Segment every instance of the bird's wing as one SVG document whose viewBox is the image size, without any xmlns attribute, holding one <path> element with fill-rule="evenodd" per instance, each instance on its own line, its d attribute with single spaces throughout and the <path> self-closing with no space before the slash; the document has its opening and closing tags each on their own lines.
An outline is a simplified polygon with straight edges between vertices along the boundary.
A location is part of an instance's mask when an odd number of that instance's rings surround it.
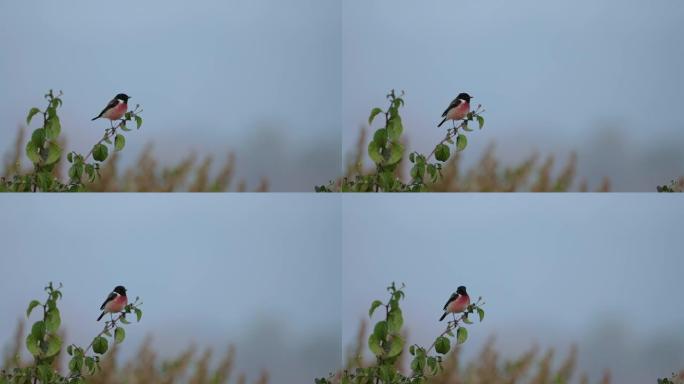
<svg viewBox="0 0 684 384">
<path fill-rule="evenodd" d="M 103 303 L 100 308 L 100 310 L 103 310 L 106 304 L 111 301 L 115 299 L 117 297 L 117 293 L 113 292 L 111 292 Z"/>
<path fill-rule="evenodd" d="M 114 100 L 113 98 L 101 112 L 101 113 L 97 116 L 100 117 L 108 110 L 117 106 L 119 102 L 116 98 Z"/>
<path fill-rule="evenodd" d="M 453 293 L 450 297 L 449 299 L 444 306 L 444 308 L 442 309 L 446 310 L 448 305 L 453 301 L 457 299 L 459 296 L 459 294 L 457 293 Z"/>
<path fill-rule="evenodd" d="M 449 110 L 458 106 L 462 101 L 461 99 L 455 98 L 450 104 L 447 108 L 442 115 L 442 117 L 445 117 L 447 114 Z"/>
</svg>

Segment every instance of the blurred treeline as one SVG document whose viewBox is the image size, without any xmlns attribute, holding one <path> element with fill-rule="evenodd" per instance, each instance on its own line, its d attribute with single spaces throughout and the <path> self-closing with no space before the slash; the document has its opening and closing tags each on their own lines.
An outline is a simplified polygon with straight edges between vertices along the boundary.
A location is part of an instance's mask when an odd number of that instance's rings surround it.
<svg viewBox="0 0 684 384">
<path fill-rule="evenodd" d="M 565 357 L 559 358 L 553 348 L 542 352 L 536 346 L 512 359 L 503 359 L 494 347 L 493 337 L 485 345 L 477 357 L 466 363 L 461 357 L 461 345 L 454 348 L 445 359 L 443 364 L 444 370 L 438 375 L 428 380 L 428 384 L 567 384 L 572 382 L 610 384 L 611 380 L 610 372 L 606 371 L 598 382 L 595 378 L 590 379 L 586 374 L 577 372 L 577 350 L 575 346 L 571 347 Z M 375 364 L 374 360 L 364 358 L 368 337 L 367 330 L 368 326 L 366 321 L 362 321 L 354 343 L 347 351 L 345 370 L 353 370 L 358 367 L 366 367 Z M 406 361 L 399 359 L 398 368 L 405 372 L 410 371 Z M 678 378 L 684 379 L 684 370 L 679 373 Z M 653 383 L 657 382 L 655 377 Z"/>
<path fill-rule="evenodd" d="M 247 384 L 249 379 L 243 374 L 236 372 L 235 363 L 235 348 L 231 346 L 216 359 L 211 349 L 198 350 L 195 346 L 190 346 L 177 356 L 167 360 L 160 360 L 152 346 L 150 338 L 146 338 L 135 355 L 127 361 L 120 361 L 117 345 L 113 344 L 111 348 L 101 360 L 101 371 L 94 375 L 87 378 L 87 382 L 93 384 L 167 384 L 178 383 L 201 384 Z M 13 341 L 10 345 L 5 346 L 1 369 L 10 370 L 15 367 L 23 367 L 31 364 L 27 361 L 22 361 L 20 357 L 25 344 L 24 323 L 20 322 L 17 327 Z M 65 353 L 63 350 L 53 364 L 55 369 L 60 369 L 65 366 L 64 358 Z M 248 383 L 267 384 L 269 380 L 268 372 L 262 372 L 261 376 Z"/>
<path fill-rule="evenodd" d="M 232 190 L 239 192 L 246 192 L 248 188 L 244 180 L 235 180 L 235 172 L 236 160 L 233 154 L 229 153 L 217 169 L 212 169 L 216 160 L 210 155 L 200 156 L 193 154 L 188 155 L 175 164 L 169 165 L 161 165 L 155 158 L 152 145 L 147 145 L 139 155 L 135 164 L 126 168 L 121 168 L 119 152 L 115 152 L 105 161 L 100 172 L 101 177 L 94 182 L 86 184 L 89 191 L 100 192 L 168 192 L 180 191 L 197 192 L 220 192 Z M 23 174 L 28 172 L 23 166 L 21 161 L 24 157 L 24 148 L 28 139 L 24 128 L 19 128 L 15 141 L 4 157 L 3 168 L 0 177 L 6 177 L 17 174 Z M 268 191 L 268 181 L 263 178 L 259 185 L 251 191 Z M 63 167 L 55 167 L 54 175 L 63 179 L 64 171 Z M 65 143 L 61 141 L 60 146 L 66 148 Z"/>
<path fill-rule="evenodd" d="M 587 181 L 577 176 L 577 156 L 572 152 L 557 172 L 553 172 L 557 161 L 555 155 L 549 155 L 544 158 L 535 153 L 531 154 L 523 161 L 517 164 L 503 164 L 497 157 L 495 153 L 495 147 L 492 143 L 480 156 L 478 163 L 469 169 L 463 169 L 462 156 L 472 157 L 476 155 L 467 149 L 462 153 L 455 153 L 443 167 L 442 173 L 443 177 L 439 182 L 429 185 L 429 190 L 435 192 L 560 192 L 573 191 L 584 192 L 588 191 L 607 192 L 611 189 L 610 181 L 606 176 L 600 185 L 590 187 Z M 367 157 L 367 130 L 362 128 L 354 149 L 347 164 L 344 177 L 352 179 L 357 175 L 365 175 L 375 172 L 374 168 L 364 166 L 364 161 Z M 397 169 L 397 176 L 403 180 L 407 180 L 406 167 L 401 164 Z M 404 141 L 404 148 L 410 148 Z M 405 155 L 401 162 L 406 162 Z"/>
</svg>

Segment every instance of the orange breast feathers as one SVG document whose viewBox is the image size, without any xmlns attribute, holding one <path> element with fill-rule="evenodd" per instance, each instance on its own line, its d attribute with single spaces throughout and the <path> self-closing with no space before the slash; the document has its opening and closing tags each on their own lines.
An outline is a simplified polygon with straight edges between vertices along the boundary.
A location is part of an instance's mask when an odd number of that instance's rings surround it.
<svg viewBox="0 0 684 384">
<path fill-rule="evenodd" d="M 450 303 L 449 304 L 447 308 L 447 312 L 453 313 L 457 313 L 464 312 L 470 304 L 470 300 L 468 295 L 459 295 L 459 297 Z"/>
<path fill-rule="evenodd" d="M 112 120 L 117 120 L 123 117 L 123 116 L 127 111 L 127 103 L 120 102 L 118 105 L 104 113 L 102 117 Z"/>
<path fill-rule="evenodd" d="M 124 309 L 127 304 L 127 298 L 126 296 L 118 295 L 117 297 L 106 304 L 104 310 L 105 312 L 114 313 L 120 312 Z"/>
</svg>

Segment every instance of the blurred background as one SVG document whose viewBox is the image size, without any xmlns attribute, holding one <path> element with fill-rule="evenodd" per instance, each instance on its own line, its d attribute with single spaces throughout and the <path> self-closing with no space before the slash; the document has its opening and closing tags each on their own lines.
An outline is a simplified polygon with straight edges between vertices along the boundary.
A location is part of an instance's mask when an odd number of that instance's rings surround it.
<svg viewBox="0 0 684 384">
<path fill-rule="evenodd" d="M 41 199 L 9 194 L 0 200 L 2 247 L 0 255 L 0 289 L 3 299 L 0 303 L 0 348 L 6 355 L 19 321 L 23 319 L 30 299 L 44 300 L 43 287 L 50 281 L 64 283 L 63 298 L 59 303 L 67 342 L 86 346 L 102 328 L 96 321 L 101 303 L 117 284 L 126 285 L 131 300 L 140 295 L 144 312 L 141 322 L 126 326 L 127 338 L 118 349 L 119 365 L 132 360 L 142 362 L 144 372 L 151 370 L 140 351 L 149 336 L 149 347 L 156 356 L 157 369 L 161 369 L 161 361 L 173 360 L 194 345 L 198 361 L 207 347 L 212 349 L 210 369 L 216 369 L 231 344 L 235 347 L 231 382 L 243 373 L 250 384 L 265 376 L 270 383 L 305 383 L 334 371 L 341 362 L 340 201 L 329 196 L 291 195 L 277 197 L 251 194 L 232 197 L 175 195 L 164 198 L 140 195 L 120 195 L 103 198 L 91 194 L 75 196 L 45 196 Z M 22 339 L 20 349 L 28 357 Z M 191 363 L 189 373 L 199 368 Z"/>
<path fill-rule="evenodd" d="M 599 382 L 607 369 L 614 383 L 652 383 L 684 368 L 684 303 L 679 295 L 684 261 L 681 256 L 680 219 L 684 201 L 655 195 L 620 194 L 616 195 L 498 195 L 485 198 L 481 195 L 465 194 L 456 199 L 443 195 L 417 199 L 413 196 L 343 196 L 342 344 L 346 349 L 354 347 L 362 319 L 368 324 L 368 308 L 374 299 L 387 300 L 386 286 L 393 281 L 406 284 L 406 299 L 401 303 L 409 342 L 428 347 L 447 324 L 438 321 L 447 298 L 460 285 L 466 286 L 473 301 L 482 295 L 486 314 L 484 321 L 468 326 L 469 338 L 461 350 L 460 359 L 476 366 L 476 372 L 511 369 L 502 361 L 514 362 L 536 346 L 538 358 L 553 348 L 552 369 L 557 369 L 570 354 L 572 345 L 578 347 L 573 383 L 585 372 L 592 383 Z M 498 366 L 490 365 L 492 354 L 480 354 L 493 336 Z M 537 359 L 529 368 L 534 371 L 545 364 Z M 434 381 L 439 383 L 465 382 L 461 381 Z M 458 375 L 466 372 L 462 365 Z"/>
<path fill-rule="evenodd" d="M 206 1 L 189 3 L 177 0 L 140 2 L 124 0 L 105 6 L 86 1 L 76 1 L 67 5 L 50 2 L 1 2 L 0 7 L 0 85 L 0 154 L 11 150 L 17 131 L 32 106 L 44 108 L 43 96 L 50 88 L 64 92 L 61 120 L 68 149 L 86 153 L 103 134 L 107 121 L 90 122 L 116 93 L 124 92 L 132 96 L 130 105 L 142 104 L 145 123 L 142 130 L 128 134 L 127 147 L 120 161 L 123 168 L 136 163 L 147 145 L 152 144 L 155 161 L 163 166 L 173 166 L 191 154 L 212 155 L 215 162 L 209 173 L 216 174 L 229 153 L 235 154 L 235 179 L 243 181 L 247 190 L 257 189 L 262 180 L 267 180 L 269 191 L 312 191 L 315 184 L 325 182 L 339 174 L 341 157 L 341 25 L 340 2 L 332 0 L 296 0 L 285 3 L 271 0 Z"/>
<path fill-rule="evenodd" d="M 428 154 L 445 133 L 436 126 L 444 109 L 459 92 L 466 91 L 475 96 L 473 104 L 482 103 L 487 110 L 485 130 L 470 133 L 468 147 L 461 158 L 467 169 L 474 166 L 490 144 L 495 143 L 495 155 L 504 166 L 521 163 L 533 153 L 555 156 L 554 167 L 559 173 L 573 150 L 577 155 L 576 175 L 593 190 L 599 189 L 604 177 L 609 177 L 611 189 L 618 191 L 655 191 L 655 187 L 684 175 L 684 118 L 679 111 L 684 95 L 684 45 L 680 42 L 684 31 L 684 3 L 668 0 L 648 2 L 629 0 L 543 2 L 536 0 L 507 1 L 503 0 L 434 0 L 419 2 L 407 0 L 342 1 L 343 22 L 342 32 L 343 148 L 346 163 L 353 161 L 354 148 L 372 107 L 386 107 L 385 96 L 390 89 L 406 90 L 405 105 L 402 115 L 410 148 Z"/>
</svg>

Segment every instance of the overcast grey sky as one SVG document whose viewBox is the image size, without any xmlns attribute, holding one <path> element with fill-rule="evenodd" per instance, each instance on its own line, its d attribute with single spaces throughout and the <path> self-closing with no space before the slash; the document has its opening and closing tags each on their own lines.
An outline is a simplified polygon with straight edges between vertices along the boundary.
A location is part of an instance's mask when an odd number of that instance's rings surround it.
<svg viewBox="0 0 684 384">
<path fill-rule="evenodd" d="M 345 347 L 353 341 L 361 319 L 367 318 L 371 300 L 386 300 L 386 286 L 392 281 L 407 284 L 403 311 L 411 342 L 428 346 L 443 329 L 444 323 L 438 322 L 444 302 L 459 285 L 466 285 L 472 298 L 484 296 L 486 321 L 469 326 L 469 340 L 463 348 L 467 360 L 479 353 L 486 340 L 494 334 L 497 348 L 505 356 L 518 356 L 533 346 L 556 348 L 556 357 L 563 358 L 575 342 L 579 349 L 579 370 L 589 373 L 594 383 L 598 381 L 604 369 L 610 369 L 614 383 L 635 384 L 652 382 L 684 367 L 684 334 L 680 331 L 684 320 L 684 303 L 680 296 L 684 260 L 681 256 L 681 215 L 684 210 L 684 201 L 676 196 L 634 194 L 604 195 L 501 195 L 463 194 L 458 197 L 439 195 L 418 196 L 390 195 L 380 196 L 343 196 L 343 251 L 342 340 Z"/>
<path fill-rule="evenodd" d="M 340 3 L 336 0 L 296 0 L 285 2 L 269 0 L 207 0 L 195 2 L 156 0 L 143 2 L 120 0 L 115 6 L 81 0 L 63 4 L 46 1 L 0 2 L 0 85 L 0 154 L 10 148 L 18 127 L 32 106 L 43 107 L 43 94 L 51 87 L 65 92 L 61 120 L 70 148 L 84 152 L 101 136 L 106 123 L 90 121 L 117 92 L 126 92 L 143 106 L 144 128 L 129 135 L 123 163 L 131 164 L 145 144 L 152 142 L 161 160 L 171 163 L 192 152 L 211 153 L 221 160 L 230 150 L 237 154 L 237 176 L 246 179 L 252 189 L 263 176 L 269 179 L 271 190 L 307 191 L 335 176 L 340 171 L 341 131 L 341 20 Z"/>
<path fill-rule="evenodd" d="M 123 358 L 134 356 L 141 341 L 148 335 L 153 335 L 153 345 L 161 357 L 173 357 L 193 342 L 200 348 L 211 346 L 218 355 L 232 342 L 236 347 L 236 370 L 247 373 L 250 383 L 265 369 L 274 383 L 305 383 L 336 369 L 340 364 L 341 236 L 340 199 L 327 195 L 174 195 L 108 195 L 81 194 L 44 196 L 6 195 L 0 199 L 2 250 L 0 254 L 0 292 L 4 292 L 0 308 L 0 352 L 7 345 L 30 300 L 43 298 L 43 288 L 48 281 L 63 282 L 64 298 L 59 305 L 69 341 L 86 346 L 103 325 L 96 322 L 99 306 L 116 284 L 127 286 L 129 297 L 142 297 L 144 313 L 141 323 L 127 326 L 127 338 L 120 351 Z"/>
<path fill-rule="evenodd" d="M 591 187 L 596 188 L 602 177 L 609 176 L 616 191 L 654 191 L 656 186 L 684 174 L 684 118 L 680 112 L 684 93 L 684 2 L 673 0 L 601 0 L 548 1 L 536 0 L 430 0 L 417 2 L 409 0 L 344 0 L 343 4 L 343 147 L 345 156 L 354 145 L 372 107 L 385 107 L 385 94 L 392 88 L 406 91 L 406 104 L 402 116 L 411 147 L 427 154 L 445 134 L 436 126 L 444 109 L 460 91 L 467 91 L 486 107 L 486 129 L 471 133 L 464 157 L 467 164 L 473 164 L 487 145 L 494 142 L 504 165 L 520 161 L 534 151 L 544 155 L 554 153 L 560 162 L 565 162 L 571 150 L 578 151 L 579 176 L 588 178 Z"/>
</svg>

